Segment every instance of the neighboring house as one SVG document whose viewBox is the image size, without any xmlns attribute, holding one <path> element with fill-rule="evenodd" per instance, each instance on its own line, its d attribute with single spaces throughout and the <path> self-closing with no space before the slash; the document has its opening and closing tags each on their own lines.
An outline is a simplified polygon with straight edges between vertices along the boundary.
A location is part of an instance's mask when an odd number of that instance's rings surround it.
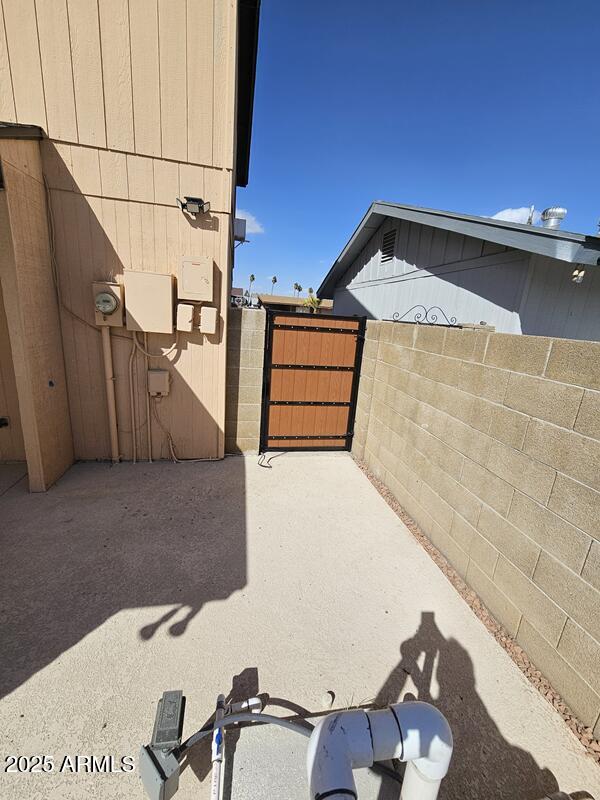
<svg viewBox="0 0 600 800">
<path fill-rule="evenodd" d="M 566 231 L 384 202 L 374 202 L 318 289 L 318 297 L 334 298 L 334 314 L 364 314 L 373 319 L 394 319 L 486 324 L 502 332 L 544 335 L 580 339 L 600 340 L 600 238 Z"/>
<path fill-rule="evenodd" d="M 236 186 L 247 185 L 258 34 L 259 0 L 216 0 L 206 3 L 177 0 L 109 0 L 50 3 L 27 0 L 4 0 L 0 55 L 0 243 L 0 461 L 27 461 L 31 489 L 45 489 L 76 459 L 189 458 L 223 458 L 224 451 L 227 318 L 230 298 Z M 114 282 L 117 310 L 104 315 L 94 305 L 113 301 L 99 295 L 92 282 Z M 132 338 L 137 325 L 139 345 L 158 357 L 146 357 Z M 135 314 L 130 302 L 140 301 Z"/>
<path fill-rule="evenodd" d="M 258 294 L 259 305 L 271 310 L 282 311 L 293 311 L 306 313 L 310 313 L 311 309 L 306 303 L 307 298 L 296 296 L 283 296 L 268 294 Z M 318 308 L 315 309 L 314 313 L 329 314 L 333 313 L 333 301 L 329 300 L 323 299 Z"/>
</svg>

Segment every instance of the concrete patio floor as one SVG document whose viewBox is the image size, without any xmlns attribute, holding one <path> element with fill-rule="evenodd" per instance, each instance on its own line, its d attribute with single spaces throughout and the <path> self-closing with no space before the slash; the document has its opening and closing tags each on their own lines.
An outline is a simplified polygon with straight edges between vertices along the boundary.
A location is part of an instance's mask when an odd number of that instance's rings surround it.
<svg viewBox="0 0 600 800">
<path fill-rule="evenodd" d="M 133 755 L 150 738 L 157 699 L 166 688 L 182 688 L 187 697 L 186 735 L 206 721 L 220 692 L 266 692 L 275 703 L 266 710 L 285 715 L 297 706 L 322 714 L 324 692 L 335 691 L 335 706 L 397 700 L 409 692 L 436 703 L 448 717 L 455 737 L 455 756 L 440 796 L 449 800 L 504 798 L 532 800 L 554 791 L 587 792 L 600 798 L 600 771 L 565 725 L 492 638 L 348 455 L 279 455 L 266 470 L 253 458 L 231 458 L 211 464 L 77 464 L 46 495 L 28 495 L 24 479 L 0 497 L 3 575 L 1 604 L 2 660 L 0 715 L 4 758 L 10 754 L 49 754 L 58 765 L 65 755 Z M 234 797 L 309 797 L 302 770 L 304 741 L 291 743 L 287 732 L 274 744 L 275 731 L 254 731 L 262 746 L 244 750 L 253 732 L 242 731 L 234 766 Z M 139 774 L 3 774 L 0 778 L 2 800 L 44 798 L 143 798 Z M 178 800 L 208 796 L 208 751 L 202 748 L 182 775 Z M 399 796 L 396 785 L 387 781 L 378 798 Z M 361 797 L 378 797 L 378 776 Z M 268 770 L 256 765 L 267 754 Z"/>
</svg>

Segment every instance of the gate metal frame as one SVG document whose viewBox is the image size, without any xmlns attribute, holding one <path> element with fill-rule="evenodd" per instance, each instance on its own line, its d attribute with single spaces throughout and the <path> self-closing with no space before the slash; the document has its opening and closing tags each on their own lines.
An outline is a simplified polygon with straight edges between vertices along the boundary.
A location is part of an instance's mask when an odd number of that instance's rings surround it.
<svg viewBox="0 0 600 800">
<path fill-rule="evenodd" d="M 266 330 L 263 369 L 263 379 L 261 409 L 261 421 L 259 445 L 259 453 L 274 451 L 278 452 L 301 451 L 307 452 L 330 451 L 350 451 L 352 446 L 359 384 L 367 320 L 366 316 L 310 315 L 300 312 L 280 311 L 266 308 Z M 272 357 L 274 318 L 280 316 L 297 318 L 299 325 L 283 326 L 292 330 L 304 330 L 357 336 L 355 356 L 353 367 L 340 367 L 325 365 L 274 365 L 279 369 L 318 369 L 346 371 L 353 371 L 353 376 L 349 401 L 340 402 L 316 401 L 270 401 Z M 318 446 L 307 448 L 295 446 L 281 447 L 269 447 L 268 436 L 270 405 L 288 405 L 349 406 L 347 430 L 345 434 L 329 435 L 282 436 L 273 437 L 279 440 L 288 438 L 292 441 L 322 439 L 345 439 L 345 446 Z M 338 321 L 350 321 L 359 323 L 358 328 L 352 331 L 328 326 L 326 321 L 332 318 Z M 301 325 L 308 317 L 313 320 L 317 316 L 323 324 L 315 325 Z"/>
</svg>

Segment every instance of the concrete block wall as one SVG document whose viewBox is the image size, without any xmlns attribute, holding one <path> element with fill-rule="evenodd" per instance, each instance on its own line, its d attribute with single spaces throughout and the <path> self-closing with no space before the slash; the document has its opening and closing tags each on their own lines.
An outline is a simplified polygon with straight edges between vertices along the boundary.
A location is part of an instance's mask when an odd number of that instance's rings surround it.
<svg viewBox="0 0 600 800">
<path fill-rule="evenodd" d="M 600 343 L 386 322 L 368 322 L 357 410 L 353 451 L 389 489 L 528 654 L 582 720 L 600 736 Z"/>
<path fill-rule="evenodd" d="M 225 451 L 228 455 L 250 452 L 258 452 L 259 444 L 266 314 L 264 310 L 250 309 L 230 309 L 228 320 L 226 402 Z"/>
</svg>

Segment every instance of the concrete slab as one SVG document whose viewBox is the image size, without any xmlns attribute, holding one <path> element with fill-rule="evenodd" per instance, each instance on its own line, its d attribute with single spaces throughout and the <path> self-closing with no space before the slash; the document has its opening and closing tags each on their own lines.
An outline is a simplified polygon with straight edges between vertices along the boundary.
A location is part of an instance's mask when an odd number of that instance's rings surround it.
<svg viewBox="0 0 600 800">
<path fill-rule="evenodd" d="M 231 458 L 212 464 L 78 464 L 46 495 L 29 495 L 13 487 L 0 500 L 0 525 L 5 576 L 2 582 L 2 660 L 0 717 L 5 755 L 53 755 L 55 770 L 46 774 L 0 774 L 0 796 L 7 800 L 144 797 L 136 771 L 101 774 L 58 772 L 65 755 L 95 756 L 137 756 L 138 746 L 150 738 L 157 699 L 166 688 L 182 688 L 187 696 L 186 735 L 209 717 L 218 692 L 269 693 L 272 713 L 288 714 L 298 707 L 321 714 L 323 693 L 334 691 L 336 706 L 395 700 L 410 693 L 437 703 L 447 716 L 455 733 L 455 759 L 442 790 L 442 798 L 513 798 L 533 800 L 555 790 L 588 792 L 600 798 L 600 771 L 567 728 L 494 641 L 349 457 L 314 454 L 302 457 L 287 454 L 270 460 L 271 469 L 260 468 L 256 458 Z M 242 731 L 233 764 L 233 797 L 272 797 L 274 789 L 296 799 L 309 796 L 303 778 L 304 741 L 292 742 L 289 733 Z M 181 778 L 179 800 L 208 797 L 208 750 L 199 748 Z M 388 795 L 376 777 L 365 788 L 364 798 Z"/>
<path fill-rule="evenodd" d="M 25 478 L 27 474 L 27 465 L 23 462 L 14 462 L 10 463 L 0 464 L 0 496 Z"/>
</svg>

